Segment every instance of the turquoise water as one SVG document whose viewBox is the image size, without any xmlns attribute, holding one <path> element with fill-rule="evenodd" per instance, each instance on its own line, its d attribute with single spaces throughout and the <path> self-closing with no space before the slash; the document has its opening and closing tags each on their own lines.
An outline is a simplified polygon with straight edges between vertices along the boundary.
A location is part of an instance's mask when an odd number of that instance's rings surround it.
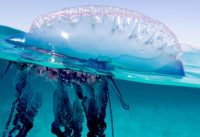
<svg viewBox="0 0 200 137">
<path fill-rule="evenodd" d="M 122 108 L 118 100 L 111 89 L 111 100 L 113 107 L 113 115 L 114 121 L 115 137 L 183 137 L 199 137 L 200 131 L 200 98 L 200 93 L 198 88 L 177 87 L 173 86 L 164 86 L 131 82 L 119 80 L 116 81 L 121 90 L 125 100 L 130 106 L 130 110 L 126 111 Z M 44 101 L 42 106 L 35 120 L 33 128 L 28 135 L 28 137 L 40 137 L 44 136 L 53 137 L 50 131 L 51 127 L 51 123 L 53 120 L 52 103 L 53 85 L 44 79 L 35 79 L 32 83 L 35 88 L 34 90 L 42 92 Z M 13 67 L 8 73 L 5 78 L 0 81 L 1 92 L 0 95 L 0 132 L 2 131 L 5 125 L 10 109 L 12 103 L 15 98 L 15 87 L 13 77 L 16 73 L 16 71 Z M 108 124 L 106 131 L 107 137 L 111 136 L 111 131 L 109 114 L 109 110 L 107 110 L 107 116 L 106 120 Z M 0 70 L 7 63 L 1 60 L 1 65 Z M 87 131 L 85 128 L 84 133 L 86 137 Z M 83 124 L 86 126 L 86 123 Z"/>
<path fill-rule="evenodd" d="M 200 133 L 200 98 L 199 85 L 200 77 L 200 64 L 198 61 L 199 55 L 199 51 L 192 49 L 182 53 L 181 58 L 183 62 L 186 76 L 182 77 L 177 77 L 165 75 L 160 75 L 155 73 L 149 74 L 134 72 L 130 72 L 118 73 L 118 71 L 113 72 L 115 78 L 120 79 L 116 81 L 126 101 L 130 106 L 130 110 L 127 111 L 122 108 L 111 87 L 111 99 L 113 110 L 115 137 L 124 137 L 122 136 L 131 137 L 198 137 Z M 55 136 L 51 134 L 51 124 L 54 118 L 53 116 L 52 103 L 52 96 L 55 86 L 44 78 L 36 78 L 31 81 L 33 90 L 42 92 L 44 101 L 41 109 L 36 117 L 33 128 L 28 135 L 30 137 Z M 61 58 L 57 58 L 57 63 L 51 63 L 47 61 L 52 56 L 48 55 L 42 56 L 38 53 L 24 49 L 17 48 L 4 42 L 4 38 L 11 35 L 21 33 L 21 31 L 8 28 L 0 36 L 0 58 L 20 62 L 25 62 L 48 66 L 50 65 L 56 68 L 64 68 L 59 62 Z M 0 80 L 0 132 L 3 131 L 10 109 L 12 103 L 15 98 L 15 86 L 14 81 L 17 70 L 13 67 L 8 72 L 3 79 Z M 107 110 L 107 115 L 106 120 L 108 124 L 106 131 L 107 136 L 111 136 L 111 128 L 110 123 L 109 110 Z M 3 70 L 8 62 L 4 60 L 0 60 L 0 70 Z M 86 122 L 84 122 L 84 127 L 83 136 L 86 136 L 87 132 L 86 126 Z M 86 70 L 89 72 L 98 73 L 91 70 Z"/>
</svg>

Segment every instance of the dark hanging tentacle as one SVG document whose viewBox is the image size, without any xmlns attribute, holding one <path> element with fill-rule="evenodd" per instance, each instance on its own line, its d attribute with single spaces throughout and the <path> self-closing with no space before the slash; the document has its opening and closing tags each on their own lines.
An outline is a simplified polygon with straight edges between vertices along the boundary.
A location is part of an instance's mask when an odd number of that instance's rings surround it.
<svg viewBox="0 0 200 137">
<path fill-rule="evenodd" d="M 110 96 L 109 91 L 108 93 L 108 100 L 110 113 L 111 127 L 112 133 L 112 137 L 114 137 L 114 125 L 113 120 L 112 107 Z"/>
<path fill-rule="evenodd" d="M 13 133 L 15 133 L 17 134 L 16 137 L 26 137 L 28 133 L 31 129 L 33 126 L 34 118 L 38 112 L 38 111 L 42 104 L 42 100 L 41 93 L 35 93 L 31 90 L 29 86 L 25 86 L 27 87 L 24 89 L 22 94 L 17 104 L 16 113 L 15 117 L 13 121 L 13 125 L 14 125 L 13 129 L 11 129 L 9 133 L 9 137 L 12 137 Z M 15 132 L 19 131 L 18 132 L 18 133 Z"/>
<path fill-rule="evenodd" d="M 108 83 L 106 78 L 104 77 L 102 77 L 100 84 L 100 88 L 101 88 L 100 92 L 102 93 L 100 93 L 101 97 L 100 95 L 101 105 L 99 117 L 99 131 L 98 136 L 101 137 L 105 137 L 104 130 L 105 132 L 106 127 L 107 123 L 106 125 L 105 119 L 106 115 L 106 111 L 108 100 Z"/>
<path fill-rule="evenodd" d="M 67 103 L 66 105 L 66 101 L 68 101 L 68 100 L 67 96 L 62 95 L 64 94 L 64 87 L 63 83 L 64 79 L 64 76 L 60 71 L 59 75 L 60 79 L 58 79 L 58 89 L 54 91 L 53 100 L 53 107 L 55 119 L 51 125 L 51 132 L 57 136 L 58 137 L 65 137 L 64 133 L 60 128 L 61 126 L 65 126 L 63 124 L 64 118 L 63 118 L 65 115 L 65 108 L 68 104 Z M 65 102 L 64 100 L 64 96 L 65 97 L 65 101 L 66 100 Z"/>
<path fill-rule="evenodd" d="M 36 93 L 33 99 L 31 100 L 33 101 L 28 101 L 28 99 L 27 100 L 27 101 L 29 104 L 25 112 L 25 113 L 22 114 L 20 118 L 20 120 L 22 127 L 19 131 L 18 135 L 15 137 L 26 137 L 28 132 L 30 131 L 33 126 L 34 118 L 37 115 L 38 111 L 42 104 L 42 100 L 41 93 Z M 29 98 L 29 97 L 26 96 L 26 98 Z M 18 112 L 19 114 L 19 111 Z"/>
<path fill-rule="evenodd" d="M 13 116 L 14 111 L 16 107 L 16 105 L 18 102 L 22 94 L 24 88 L 25 88 L 27 81 L 27 74 L 24 70 L 24 72 L 21 72 L 20 76 L 19 81 L 16 85 L 15 90 L 16 88 L 16 97 L 17 97 L 16 99 L 12 104 L 11 110 L 9 115 L 8 120 L 6 123 L 6 125 L 4 129 L 4 131 L 2 137 L 5 137 L 7 133 L 7 131 L 8 129 Z"/>
<path fill-rule="evenodd" d="M 58 120 L 56 118 L 55 121 L 52 123 L 51 128 L 51 132 L 57 136 L 58 137 L 65 137 L 63 132 L 62 132 L 60 128 L 60 124 Z"/>
<path fill-rule="evenodd" d="M 87 120 L 87 124 L 89 131 L 87 135 L 89 137 L 96 137 L 98 133 L 98 110 L 97 105 L 96 103 L 94 94 L 92 94 L 92 95 L 88 100 L 88 105 L 86 110 Z M 90 87 L 92 88 L 89 88 L 91 93 L 94 93 L 94 88 Z M 87 107 L 85 106 L 84 106 L 85 108 Z"/>
<path fill-rule="evenodd" d="M 117 86 L 117 85 L 112 77 L 109 77 L 109 78 L 114 86 L 116 90 L 116 94 L 118 98 L 121 103 L 122 107 L 126 110 L 129 110 L 129 105 L 125 103 L 125 102 L 119 89 Z"/>
<path fill-rule="evenodd" d="M 82 107 L 81 102 L 83 98 L 82 90 L 79 84 L 80 80 L 81 82 L 80 78 L 77 77 L 76 73 L 69 70 L 59 70 L 59 73 L 58 90 L 54 92 L 54 111 L 55 119 L 53 123 L 52 124 L 52 130 L 51 128 L 52 133 L 56 135 L 58 137 L 81 137 L 81 134 L 83 127 L 82 128 L 83 123 L 83 119 L 84 117 L 83 112 L 84 112 Z M 74 95 L 74 100 L 71 98 L 69 100 L 69 93 L 71 97 Z M 63 127 L 64 131 L 60 129 Z M 70 90 L 74 89 L 74 92 Z"/>
<path fill-rule="evenodd" d="M 86 88 L 87 94 L 85 93 L 87 95 L 84 95 L 82 103 L 85 113 L 87 120 L 89 119 L 89 109 L 90 99 L 93 98 L 94 98 L 94 88 L 88 84 L 86 84 Z"/>
<path fill-rule="evenodd" d="M 58 137 L 71 137 L 72 130 L 70 124 L 70 122 L 72 118 L 72 114 L 71 110 L 72 110 L 69 100 L 69 98 L 65 90 L 64 89 L 64 85 L 62 80 L 59 80 L 59 86 L 58 90 L 55 91 L 54 96 L 54 109 L 55 119 L 53 123 L 52 124 L 51 132 L 57 136 Z M 61 127 L 65 128 L 64 129 L 64 131 L 61 130 Z"/>
<path fill-rule="evenodd" d="M 72 127 L 73 111 L 72 112 L 73 108 L 71 107 L 73 107 L 69 100 L 69 96 L 68 93 L 67 88 L 71 83 L 70 74 L 69 74 L 64 70 L 59 70 L 58 88 L 59 89 L 54 92 L 54 111 L 55 119 L 53 123 L 52 124 L 51 132 L 57 136 L 58 137 L 72 137 L 73 131 Z M 61 130 L 61 127 L 65 128 L 64 129 L 64 131 Z"/>
<path fill-rule="evenodd" d="M 83 112 L 84 112 L 82 107 L 81 100 L 83 99 L 83 95 L 82 91 L 81 86 L 76 83 L 74 83 L 73 86 L 74 86 L 76 98 L 73 104 L 73 119 L 72 123 L 73 133 L 73 137 L 81 137 L 81 133 L 83 129 L 83 125 L 84 117 Z"/>
<path fill-rule="evenodd" d="M 22 96 L 19 100 L 18 105 L 17 103 L 16 113 L 13 123 L 14 127 L 13 128 L 9 133 L 9 137 L 12 137 L 12 134 L 18 130 L 20 130 L 22 127 L 20 123 L 20 121 L 22 121 L 26 114 L 26 112 L 28 105 L 28 99 L 29 99 L 31 98 L 27 98 L 26 95 L 22 95 Z"/>
<path fill-rule="evenodd" d="M 37 113 L 39 108 L 40 108 L 42 100 L 41 97 L 41 95 L 37 94 L 33 97 L 33 92 L 34 91 L 30 90 L 28 83 L 27 78 L 30 73 L 29 74 L 29 69 L 31 72 L 31 66 L 28 66 L 28 64 L 15 64 L 19 67 L 20 73 L 18 74 L 20 74 L 18 82 L 16 85 L 15 90 L 16 88 L 16 100 L 13 102 L 11 110 L 3 135 L 3 137 L 5 137 L 14 113 L 16 108 L 16 112 L 15 117 L 13 121 L 13 127 L 9 132 L 8 136 L 11 137 L 12 137 L 14 133 L 17 134 L 16 137 L 26 137 L 26 136 L 28 132 L 33 126 L 33 122 L 34 118 Z M 18 130 L 18 134 L 17 132 Z"/>
<path fill-rule="evenodd" d="M 88 97 L 84 96 L 86 97 L 83 97 L 82 105 L 84 110 L 87 121 L 89 118 L 87 109 L 88 99 L 89 101 Z"/>
<path fill-rule="evenodd" d="M 83 128 L 82 126 L 83 122 L 83 117 L 84 119 L 83 115 L 82 111 L 83 113 L 82 107 L 79 101 L 77 100 L 76 100 L 73 105 L 73 118 L 72 125 L 73 133 L 73 137 L 81 137 L 81 135 Z"/>
<path fill-rule="evenodd" d="M 87 124 L 89 131 L 87 135 L 89 137 L 105 137 L 106 122 L 105 121 L 106 113 L 106 109 L 108 101 L 108 85 L 107 80 L 105 77 L 101 77 L 97 82 L 97 84 L 86 84 L 87 86 L 86 91 L 87 89 L 88 94 L 85 96 L 84 96 L 82 104 L 86 115 L 87 120 Z M 96 85 L 98 85 L 97 88 L 98 89 L 95 89 Z"/>
</svg>

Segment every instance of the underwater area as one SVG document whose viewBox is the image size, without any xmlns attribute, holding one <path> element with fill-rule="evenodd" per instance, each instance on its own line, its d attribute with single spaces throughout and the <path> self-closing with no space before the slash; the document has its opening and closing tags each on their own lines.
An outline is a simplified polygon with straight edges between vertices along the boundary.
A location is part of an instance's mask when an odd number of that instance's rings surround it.
<svg viewBox="0 0 200 137">
<path fill-rule="evenodd" d="M 113 91 L 110 90 L 113 113 L 114 131 L 115 137 L 123 137 L 121 136 L 131 137 L 135 136 L 140 137 L 175 137 L 179 136 L 184 137 L 198 137 L 200 133 L 200 117 L 199 119 L 200 111 L 200 93 L 198 88 L 177 87 L 173 86 L 164 86 L 131 82 L 119 80 L 117 80 L 118 87 L 120 88 L 125 100 L 130 106 L 130 110 L 124 110 L 121 106 Z M 53 113 L 52 107 L 53 103 L 53 98 L 52 96 L 54 87 L 45 79 L 34 79 L 31 83 L 34 91 L 38 91 L 42 92 L 43 96 L 43 104 L 39 111 L 38 115 L 35 117 L 34 126 L 30 132 L 28 133 L 28 137 L 39 137 L 46 136 L 51 137 L 55 136 L 51 132 L 51 124 L 54 118 Z M 15 77 L 16 73 L 16 69 L 13 68 L 9 70 L 5 78 L 1 80 L 0 85 L 1 89 L 0 98 L 0 128 L 2 133 L 4 128 L 10 111 L 10 107 L 12 103 L 15 98 L 15 86 L 13 78 Z M 110 121 L 109 110 L 107 110 L 107 115 L 106 120 L 108 124 L 106 131 L 106 135 L 111 137 L 111 130 Z M 84 122 L 85 127 L 83 131 L 84 137 L 87 134 L 86 123 Z M 3 67 L 7 62 L 1 60 L 1 71 Z"/>
<path fill-rule="evenodd" d="M 34 19 L 30 27 L 29 31 L 23 31 L 13 27 L 0 24 L 0 136 L 5 137 L 39 137 L 46 136 L 51 137 L 55 136 L 60 137 L 163 137 L 198 137 L 200 134 L 200 94 L 199 90 L 200 72 L 200 50 L 189 45 L 183 44 L 179 42 L 175 34 L 164 24 L 137 11 L 107 6 L 87 5 L 67 8 L 44 14 Z"/>
</svg>

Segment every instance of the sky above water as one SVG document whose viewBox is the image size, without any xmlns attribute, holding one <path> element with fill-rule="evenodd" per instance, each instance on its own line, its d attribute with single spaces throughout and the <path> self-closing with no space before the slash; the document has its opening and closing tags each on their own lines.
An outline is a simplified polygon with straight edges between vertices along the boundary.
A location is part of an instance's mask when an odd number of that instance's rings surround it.
<svg viewBox="0 0 200 137">
<path fill-rule="evenodd" d="M 181 43 L 191 44 L 196 47 L 200 48 L 200 0 L 120 0 L 122 1 L 116 0 L 59 0 L 0 0 L 0 25 L 4 25 L 20 29 L 26 31 L 28 31 L 31 24 L 35 17 L 47 13 L 58 10 L 64 8 L 76 6 L 88 5 L 106 5 L 136 10 L 141 12 L 148 16 L 158 20 L 163 23 L 167 25 L 175 34 L 180 42 Z"/>
</svg>

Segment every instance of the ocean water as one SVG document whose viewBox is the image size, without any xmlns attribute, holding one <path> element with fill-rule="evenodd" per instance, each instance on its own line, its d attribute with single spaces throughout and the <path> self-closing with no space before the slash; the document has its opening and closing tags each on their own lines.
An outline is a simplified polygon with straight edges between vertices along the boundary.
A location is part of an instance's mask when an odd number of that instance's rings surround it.
<svg viewBox="0 0 200 137">
<path fill-rule="evenodd" d="M 130 106 L 130 110 L 124 110 L 111 87 L 109 87 L 112 107 L 113 111 L 114 127 L 114 131 L 115 137 L 194 137 L 199 137 L 200 133 L 200 94 L 199 87 L 200 75 L 198 57 L 199 59 L 199 52 L 190 49 L 188 52 L 184 52 L 181 58 L 183 62 L 186 74 L 184 77 L 179 77 L 165 76 L 156 74 L 148 75 L 136 72 L 124 73 L 115 72 L 116 82 L 123 95 L 124 99 Z M 33 129 L 28 133 L 28 137 L 41 137 L 46 136 L 51 137 L 55 136 L 51 132 L 51 124 L 54 120 L 53 111 L 53 92 L 55 88 L 54 84 L 44 78 L 37 77 L 30 81 L 32 90 L 42 92 L 43 103 L 35 119 Z M 20 62 L 34 63 L 40 65 L 49 65 L 49 62 L 44 62 L 51 57 L 49 55 L 45 56 L 41 58 L 40 54 L 28 50 L 17 48 L 12 45 L 7 44 L 3 39 L 11 35 L 20 33 L 20 31 L 8 28 L 0 35 L 0 59 L 0 73 L 4 70 L 9 60 Z M 15 99 L 15 81 L 17 69 L 13 66 L 4 77 L 0 81 L 0 133 L 3 132 L 6 122 L 7 121 L 12 103 Z M 109 109 L 107 109 L 107 115 L 106 119 L 107 125 L 106 133 L 107 137 L 111 137 L 111 122 Z M 87 132 L 86 124 L 86 120 L 84 120 L 83 136 L 86 136 Z M 58 64 L 50 64 L 54 67 L 63 67 Z M 31 56 L 27 56 L 31 53 L 33 53 Z"/>
<path fill-rule="evenodd" d="M 200 92 L 198 88 L 180 87 L 148 84 L 124 81 L 122 80 L 115 80 L 122 93 L 126 101 L 130 106 L 130 110 L 124 110 L 121 106 L 119 102 L 111 88 L 111 99 L 113 111 L 114 127 L 114 131 L 115 137 L 184 137 L 199 137 L 200 133 Z M 51 134 L 51 124 L 54 118 L 53 115 L 52 104 L 53 85 L 49 82 L 44 79 L 41 78 L 31 81 L 34 90 L 42 92 L 43 96 L 43 104 L 38 114 L 35 119 L 33 129 L 29 132 L 28 137 L 40 137 L 45 136 L 52 137 L 55 135 Z M 17 70 L 13 67 L 0 82 L 1 91 L 0 94 L 0 132 L 2 132 L 9 114 L 12 103 L 15 98 L 15 85 L 14 78 L 16 74 Z M 111 136 L 111 130 L 110 121 L 109 110 L 107 110 L 107 114 L 106 121 L 108 124 L 106 132 L 107 137 Z M 5 66 L 7 62 L 3 60 L 0 60 L 0 71 Z M 83 136 L 86 136 L 87 132 L 86 128 L 83 129 Z M 87 124 L 84 121 L 84 128 Z"/>
</svg>

